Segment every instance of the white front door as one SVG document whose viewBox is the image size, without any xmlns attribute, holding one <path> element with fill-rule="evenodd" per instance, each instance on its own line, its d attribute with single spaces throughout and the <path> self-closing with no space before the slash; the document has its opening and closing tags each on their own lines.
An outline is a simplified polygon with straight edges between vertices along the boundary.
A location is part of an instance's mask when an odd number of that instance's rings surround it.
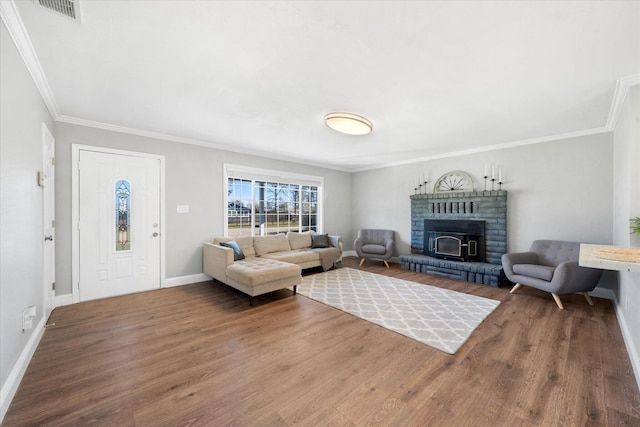
<svg viewBox="0 0 640 427">
<path fill-rule="evenodd" d="M 84 301 L 160 288 L 160 247 L 161 213 L 160 158 L 91 151 L 82 149 L 79 153 L 79 273 L 78 284 L 80 301 Z"/>
<path fill-rule="evenodd" d="M 42 124 L 42 129 L 43 147 L 42 151 L 43 161 L 43 170 L 40 180 L 40 184 L 43 188 L 43 232 L 44 240 L 43 263 L 44 307 L 44 318 L 47 320 L 55 305 L 55 140 L 45 124 Z"/>
</svg>

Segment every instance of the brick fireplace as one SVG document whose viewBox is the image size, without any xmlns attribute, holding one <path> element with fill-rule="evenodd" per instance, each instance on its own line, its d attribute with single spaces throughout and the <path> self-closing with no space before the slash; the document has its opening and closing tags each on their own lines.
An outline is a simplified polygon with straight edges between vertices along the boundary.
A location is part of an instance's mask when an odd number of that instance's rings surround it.
<svg viewBox="0 0 640 427">
<path fill-rule="evenodd" d="M 402 268 L 457 279 L 494 286 L 500 286 L 505 281 L 500 258 L 506 251 L 507 191 L 480 191 L 478 192 L 449 192 L 411 195 L 411 255 L 400 257 Z M 467 250 L 483 250 L 481 256 L 475 257 L 471 263 L 462 257 L 436 255 L 433 240 L 437 235 L 425 230 L 425 224 L 435 224 L 439 226 L 451 219 L 453 225 L 459 221 L 483 225 L 482 236 L 476 246 L 468 247 L 469 243 L 464 243 L 462 235 L 470 235 L 469 230 L 451 230 L 451 243 L 460 237 Z M 430 246 L 435 251 L 429 251 Z"/>
</svg>

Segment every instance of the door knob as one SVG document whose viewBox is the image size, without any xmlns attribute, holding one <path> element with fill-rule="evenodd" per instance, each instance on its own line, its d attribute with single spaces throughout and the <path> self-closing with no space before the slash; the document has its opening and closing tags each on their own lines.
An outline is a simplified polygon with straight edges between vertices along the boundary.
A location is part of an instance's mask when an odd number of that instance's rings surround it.
<svg viewBox="0 0 640 427">
<path fill-rule="evenodd" d="M 46 241 L 53 241 L 53 236 L 51 235 L 49 236 L 45 236 L 44 239 Z"/>
<path fill-rule="evenodd" d="M 153 237 L 157 237 L 159 234 L 156 232 L 155 231 L 152 235 Z"/>
</svg>

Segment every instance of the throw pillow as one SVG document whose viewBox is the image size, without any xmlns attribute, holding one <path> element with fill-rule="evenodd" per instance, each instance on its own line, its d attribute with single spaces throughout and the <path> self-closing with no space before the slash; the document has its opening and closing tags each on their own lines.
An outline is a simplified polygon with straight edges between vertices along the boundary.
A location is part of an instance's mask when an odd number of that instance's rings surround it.
<svg viewBox="0 0 640 427">
<path fill-rule="evenodd" d="M 328 234 L 313 234 L 312 236 L 311 234 L 312 242 L 312 248 L 326 248 L 331 246 L 329 242 Z"/>
<path fill-rule="evenodd" d="M 235 240 L 232 240 L 228 242 L 221 242 L 220 245 L 223 246 L 233 249 L 234 253 L 234 261 L 242 260 L 246 257 L 245 256 L 242 250 L 238 244 Z"/>
</svg>

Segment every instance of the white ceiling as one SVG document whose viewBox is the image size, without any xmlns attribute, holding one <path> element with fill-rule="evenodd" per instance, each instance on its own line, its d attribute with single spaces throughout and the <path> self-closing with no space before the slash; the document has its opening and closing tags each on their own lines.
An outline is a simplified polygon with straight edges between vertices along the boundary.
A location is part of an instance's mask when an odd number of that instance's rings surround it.
<svg viewBox="0 0 640 427">
<path fill-rule="evenodd" d="M 640 75 L 640 1 L 511 1 L 424 1 L 281 2 L 199 1 L 81 1 L 81 23 L 39 7 L 36 0 L 14 2 L 46 79 L 58 120 L 117 129 L 127 128 L 131 132 L 353 171 L 500 146 L 551 139 L 559 135 L 587 134 L 605 131 L 618 79 Z M 325 126 L 323 116 L 332 110 L 362 114 L 374 123 L 374 132 L 365 136 L 342 135 Z"/>
</svg>

